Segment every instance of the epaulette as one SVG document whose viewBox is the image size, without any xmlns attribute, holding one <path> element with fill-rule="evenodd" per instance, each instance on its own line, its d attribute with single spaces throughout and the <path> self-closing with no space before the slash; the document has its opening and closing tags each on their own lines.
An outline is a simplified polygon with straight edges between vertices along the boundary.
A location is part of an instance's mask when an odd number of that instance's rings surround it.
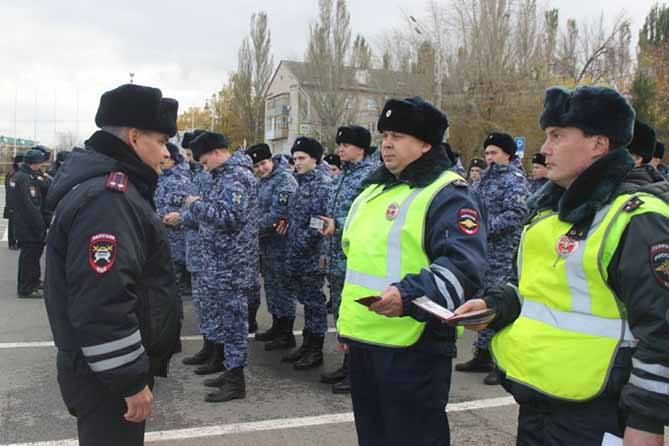
<svg viewBox="0 0 669 446">
<path fill-rule="evenodd" d="M 623 211 L 627 213 L 634 211 L 644 204 L 643 200 L 636 196 L 632 198 L 624 205 L 623 210 Z"/>
<path fill-rule="evenodd" d="M 126 192 L 128 184 L 128 178 L 126 174 L 122 172 L 109 172 L 106 183 L 106 187 L 117 192 L 124 193 Z"/>
<path fill-rule="evenodd" d="M 456 179 L 451 182 L 451 183 L 454 187 L 465 188 L 469 187 L 469 183 L 466 180 L 462 179 Z"/>
</svg>

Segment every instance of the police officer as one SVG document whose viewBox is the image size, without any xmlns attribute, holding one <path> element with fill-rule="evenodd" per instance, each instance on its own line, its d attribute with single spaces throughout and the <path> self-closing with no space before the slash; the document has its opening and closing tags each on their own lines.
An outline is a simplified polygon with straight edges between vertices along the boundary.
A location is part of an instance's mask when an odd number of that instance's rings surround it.
<svg viewBox="0 0 669 446">
<path fill-rule="evenodd" d="M 652 159 L 650 163 L 654 167 L 655 167 L 665 179 L 669 178 L 669 168 L 666 164 L 662 163 L 663 155 L 664 157 L 665 147 L 663 143 L 657 140 L 656 143 Z"/>
<path fill-rule="evenodd" d="M 325 269 L 330 289 L 330 297 L 333 304 L 333 317 L 336 324 L 346 270 L 346 259 L 341 247 L 341 239 L 345 221 L 352 203 L 362 190 L 364 181 L 380 164 L 370 154 L 371 134 L 365 127 L 354 125 L 340 127 L 337 132 L 336 140 L 342 167 L 342 172 L 331 182 L 326 212 L 322 218 L 326 224 L 321 233 L 326 237 L 322 244 L 321 255 L 321 267 Z M 321 383 L 332 384 L 333 393 L 348 393 L 350 389 L 348 374 L 348 356 L 345 354 L 342 366 L 332 372 L 323 374 L 321 378 Z"/>
<path fill-rule="evenodd" d="M 547 174 L 547 170 L 545 157 L 546 156 L 539 152 L 533 155 L 532 160 L 532 174 L 530 184 L 530 191 L 533 193 L 540 189 L 542 186 L 548 182 Z"/>
<path fill-rule="evenodd" d="M 184 150 L 184 156 L 189 166 L 191 174 L 191 182 L 197 174 L 203 170 L 201 165 L 193 159 L 192 151 L 190 148 L 190 143 L 198 136 L 206 130 L 196 129 L 192 132 L 188 132 L 184 133 L 182 140 L 181 145 Z"/>
<path fill-rule="evenodd" d="M 472 184 L 476 183 L 481 179 L 481 175 L 484 170 L 487 169 L 487 164 L 485 160 L 481 158 L 473 158 L 470 162 L 469 167 L 467 173 L 467 180 Z"/>
<path fill-rule="evenodd" d="M 246 394 L 244 371 L 247 357 L 248 317 L 248 300 L 258 287 L 259 266 L 258 235 L 257 180 L 253 173 L 251 160 L 241 149 L 231 154 L 225 135 L 205 131 L 190 144 L 195 160 L 200 161 L 212 176 L 211 189 L 201 196 L 188 195 L 185 203 L 197 225 L 210 261 L 205 267 L 203 279 L 206 294 L 203 298 L 204 316 L 211 319 L 211 331 L 204 333 L 205 337 L 214 343 L 215 354 L 223 358 L 225 372 L 216 378 L 205 380 L 205 386 L 218 387 L 217 391 L 207 394 L 204 401 L 219 402 L 245 398 Z"/>
<path fill-rule="evenodd" d="M 421 97 L 402 100 L 391 99 L 384 106 L 376 128 L 383 134 L 382 155 L 384 164 L 365 182 L 369 185 L 354 201 L 344 227 L 342 246 L 347 257 L 347 269 L 337 327 L 339 338 L 350 357 L 349 373 L 356 428 L 360 445 L 442 445 L 451 443 L 446 409 L 451 379 L 452 358 L 455 354 L 456 330 L 412 304 L 414 300 L 423 297 L 440 306 L 454 309 L 481 288 L 486 264 L 486 231 L 476 199 L 467 182 L 449 169 L 451 164 L 441 144 L 448 122 L 444 114 Z M 380 300 L 367 307 L 355 301 L 366 296 L 380 296 Z"/>
<path fill-rule="evenodd" d="M 329 165 L 330 172 L 333 177 L 337 176 L 341 171 L 341 160 L 339 155 L 335 154 L 329 154 L 324 156 L 323 160 Z"/>
<path fill-rule="evenodd" d="M 310 137 L 300 137 L 295 140 L 291 150 L 295 164 L 298 187 L 290 199 L 287 223 L 277 226 L 277 232 L 286 236 L 288 244 L 286 262 L 287 270 L 298 301 L 304 306 L 305 322 L 303 333 L 303 342 L 301 346 L 282 358 L 283 362 L 293 363 L 296 370 L 304 370 L 317 367 L 323 363 L 322 347 L 327 329 L 327 314 L 325 296 L 322 290 L 324 283 L 324 274 L 319 267 L 319 262 L 322 236 L 319 231 L 320 227 L 314 223 L 322 223 L 319 217 L 324 214 L 329 190 L 330 175 L 320 168 L 323 148 L 319 142 Z"/>
<path fill-rule="evenodd" d="M 501 285 L 487 290 L 483 298 L 469 301 L 457 312 L 493 307 L 497 315 L 491 326 L 498 330 L 492 342 L 493 357 L 504 375 L 503 384 L 519 404 L 518 445 L 559 445 L 600 446 L 606 432 L 623 438 L 626 445 L 663 445 L 663 426 L 669 425 L 669 323 L 666 312 L 669 295 L 669 232 L 667 195 L 669 184 L 662 182 L 629 187 L 628 179 L 635 163 L 626 148 L 632 137 L 635 112 L 625 98 L 613 89 L 587 86 L 570 91 L 556 86 L 547 90 L 540 122 L 547 136 L 541 151 L 546 157 L 550 182 L 528 201 L 533 216 L 525 227 L 518 253 L 518 280 L 513 285 Z"/>
<path fill-rule="evenodd" d="M 188 165 L 179 153 L 179 148 L 174 144 L 169 142 L 165 145 L 170 155 L 163 162 L 161 166 L 161 174 L 159 178 L 155 196 L 156 211 L 162 220 L 167 213 L 178 211 L 183 207 L 185 198 L 192 186 L 188 176 L 190 171 Z M 173 265 L 179 294 L 180 297 L 185 269 L 185 229 L 181 226 L 167 226 L 167 232 L 171 247 Z M 183 310 L 180 314 L 183 318 Z"/>
<path fill-rule="evenodd" d="M 8 237 L 8 250 L 19 250 L 15 234 L 14 200 L 16 199 L 16 183 L 14 177 L 19 170 L 20 163 L 23 163 L 23 155 L 18 153 L 14 158 L 10 171 L 5 175 L 5 201 L 4 216 L 8 221 L 7 231 Z"/>
<path fill-rule="evenodd" d="M 170 358 L 178 346 L 180 329 L 178 306 L 168 238 L 162 223 L 156 215 L 153 200 L 161 160 L 167 155 L 165 145 L 168 137 L 176 133 L 177 101 L 163 97 L 159 89 L 128 83 L 102 95 L 95 121 L 102 130 L 95 133 L 85 142 L 86 150 L 75 149 L 51 186 L 47 200 L 57 212 L 48 236 L 45 293 L 46 308 L 57 349 L 58 380 L 64 401 L 71 414 L 77 417 L 79 445 L 142 445 L 146 418 L 152 414 L 153 398 L 151 391 L 154 376 L 166 376 Z"/>
<path fill-rule="evenodd" d="M 61 151 L 57 153 L 55 160 L 46 172 L 47 176 L 54 179 L 58 171 L 69 155 L 70 152 L 66 151 Z"/>
<path fill-rule="evenodd" d="M 40 259 L 44 250 L 44 243 L 47 227 L 44 210 L 44 199 L 41 189 L 41 181 L 38 179 L 41 175 L 40 169 L 44 160 L 44 153 L 34 148 L 24 154 L 23 162 L 19 167 L 19 171 L 12 177 L 15 184 L 15 193 L 12 202 L 15 227 L 15 234 L 20 250 L 18 265 L 17 294 L 21 298 L 42 298 L 40 277 L 41 273 Z"/>
<path fill-rule="evenodd" d="M 515 166 L 513 161 L 516 157 L 516 143 L 508 133 L 492 132 L 484 139 L 483 146 L 488 168 L 483 174 L 476 188 L 487 217 L 487 249 L 489 269 L 485 277 L 485 286 L 488 287 L 508 282 L 512 274 L 513 256 L 520 239 L 523 223 L 528 214 L 526 202 L 529 195 L 529 184 L 524 174 Z M 474 346 L 474 358 L 467 362 L 456 365 L 455 370 L 463 372 L 489 372 L 483 381 L 488 385 L 499 385 L 499 374 L 494 370 L 489 351 L 490 340 L 494 334 L 493 330 L 480 331 Z"/>
<path fill-rule="evenodd" d="M 296 308 L 296 297 L 285 267 L 287 252 L 286 238 L 276 233 L 276 228 L 279 223 L 287 220 L 289 202 L 297 187 L 297 183 L 288 164 L 288 160 L 281 155 L 272 156 L 270 149 L 266 144 L 257 144 L 245 151 L 252 159 L 254 163 L 253 169 L 260 182 L 259 189 L 259 211 L 260 261 L 268 309 L 273 318 L 272 326 L 265 332 L 256 334 L 255 339 L 265 343 L 265 351 L 291 348 L 296 345 L 293 330 Z"/>
<path fill-rule="evenodd" d="M 198 230 L 198 224 L 184 205 L 178 212 L 171 212 L 164 216 L 164 222 L 169 225 L 182 225 L 185 229 L 185 260 L 190 279 L 190 288 L 192 292 L 192 300 L 198 323 L 199 332 L 203 335 L 203 344 L 201 349 L 193 355 L 183 358 L 182 363 L 188 365 L 197 365 L 204 366 L 195 370 L 197 374 L 206 373 L 215 373 L 223 370 L 222 357 L 214 347 L 214 342 L 206 338 L 205 334 L 212 331 L 212 320 L 204 313 L 208 310 L 204 305 L 207 294 L 205 278 L 205 271 L 209 258 L 209 254 L 206 250 L 205 243 Z M 211 187 L 211 174 L 202 168 L 197 162 L 189 163 L 192 180 L 188 195 L 204 196 Z M 189 149 L 193 138 L 199 136 L 205 130 L 196 130 L 192 132 L 188 132 L 183 136 L 182 144 Z M 191 169 L 193 165 L 199 166 L 195 170 Z"/>
</svg>

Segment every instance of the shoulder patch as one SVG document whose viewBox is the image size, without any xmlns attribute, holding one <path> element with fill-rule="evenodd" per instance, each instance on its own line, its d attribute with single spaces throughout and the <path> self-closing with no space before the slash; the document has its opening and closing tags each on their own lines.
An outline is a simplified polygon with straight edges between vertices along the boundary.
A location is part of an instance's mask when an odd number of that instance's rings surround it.
<svg viewBox="0 0 669 446">
<path fill-rule="evenodd" d="M 287 205 L 289 200 L 290 193 L 288 192 L 279 192 L 278 197 L 278 201 L 280 205 Z"/>
<path fill-rule="evenodd" d="M 478 233 L 480 228 L 480 221 L 479 214 L 476 210 L 469 208 L 463 208 L 458 211 L 457 222 L 458 226 L 461 232 L 465 233 L 467 235 L 474 235 Z"/>
<path fill-rule="evenodd" d="M 638 197 L 635 196 L 628 201 L 623 208 L 623 211 L 628 213 L 633 211 L 637 209 L 642 205 L 644 204 L 643 200 L 642 200 Z"/>
<path fill-rule="evenodd" d="M 650 266 L 655 277 L 659 284 L 665 288 L 669 289 L 669 241 L 656 244 L 650 247 Z"/>
<path fill-rule="evenodd" d="M 172 194 L 171 205 L 173 206 L 180 207 L 184 205 L 184 202 L 185 196 L 180 194 L 174 194 L 173 196 Z"/>
<path fill-rule="evenodd" d="M 117 254 L 117 241 L 114 235 L 106 233 L 99 233 L 91 236 L 89 243 L 89 264 L 94 271 L 99 274 L 103 274 L 111 269 L 115 262 Z"/>
<path fill-rule="evenodd" d="M 106 185 L 107 188 L 121 193 L 125 193 L 127 189 L 128 183 L 128 178 L 126 174 L 122 172 L 110 172 L 107 178 Z"/>
<path fill-rule="evenodd" d="M 451 182 L 451 183 L 454 187 L 465 188 L 469 187 L 469 183 L 466 180 L 462 179 L 456 179 Z"/>
</svg>

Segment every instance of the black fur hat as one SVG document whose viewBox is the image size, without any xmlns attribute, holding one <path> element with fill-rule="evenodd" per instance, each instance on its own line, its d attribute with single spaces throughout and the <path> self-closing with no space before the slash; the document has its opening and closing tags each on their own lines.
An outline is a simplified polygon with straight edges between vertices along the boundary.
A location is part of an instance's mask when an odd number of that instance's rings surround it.
<svg viewBox="0 0 669 446">
<path fill-rule="evenodd" d="M 351 144 L 361 148 L 368 154 L 370 153 L 371 135 L 368 129 L 357 125 L 351 125 L 339 127 L 336 138 L 336 143 L 339 144 L 343 143 L 347 144 Z"/>
<path fill-rule="evenodd" d="M 97 127 L 115 126 L 129 127 L 159 132 L 166 134 L 171 137 L 175 135 L 177 130 L 176 126 L 178 107 L 178 102 L 170 98 L 163 98 L 160 89 L 133 84 L 125 84 L 102 95 L 95 119 Z"/>
<path fill-rule="evenodd" d="M 192 132 L 185 132 L 182 138 L 181 144 L 182 148 L 186 149 L 190 149 L 190 146 L 191 142 L 201 134 L 205 132 L 205 130 L 201 129 L 197 129 Z"/>
<path fill-rule="evenodd" d="M 539 152 L 533 155 L 532 160 L 532 164 L 538 164 L 544 166 L 546 166 L 546 161 L 545 157 L 546 156 Z"/>
<path fill-rule="evenodd" d="M 179 158 L 179 148 L 174 144 L 170 142 L 168 142 L 167 144 L 166 142 L 166 147 L 169 153 L 171 159 L 175 162 L 177 162 Z"/>
<path fill-rule="evenodd" d="M 474 167 L 481 168 L 479 169 L 483 170 L 487 169 L 487 164 L 485 160 L 481 158 L 473 158 L 470 162 L 469 166 L 469 170 L 470 170 Z"/>
<path fill-rule="evenodd" d="M 428 143 L 435 147 L 442 142 L 445 132 L 448 127 L 448 120 L 446 115 L 431 104 L 420 97 L 415 97 L 402 100 L 395 99 L 391 99 L 386 103 L 378 121 L 377 128 L 379 132 L 388 131 L 393 131 L 410 135 Z"/>
<path fill-rule="evenodd" d="M 268 145 L 264 143 L 260 143 L 253 146 L 246 150 L 245 152 L 252 160 L 254 164 L 264 160 L 272 158 L 272 154 L 270 149 Z"/>
<path fill-rule="evenodd" d="M 502 149 L 505 153 L 509 155 L 510 159 L 512 159 L 516 156 L 517 147 L 516 143 L 512 136 L 507 133 L 495 132 L 491 132 L 486 138 L 483 143 L 483 147 L 484 149 L 491 145 L 497 146 Z"/>
<path fill-rule="evenodd" d="M 654 152 L 653 157 L 662 159 L 664 156 L 665 151 L 665 147 L 663 143 L 659 141 L 656 141 L 655 149 Z"/>
<path fill-rule="evenodd" d="M 559 87 L 551 87 L 545 92 L 544 109 L 540 118 L 540 124 L 542 129 L 552 126 L 561 127 L 575 127 L 591 135 L 604 135 L 611 139 L 612 148 L 626 147 L 632 139 L 634 126 L 635 112 L 628 100 L 615 90 L 610 88 L 591 86 L 581 86 L 572 91 Z"/>
<path fill-rule="evenodd" d="M 40 150 L 34 148 L 27 151 L 23 156 L 23 162 L 30 165 L 39 164 L 45 162 L 45 153 Z"/>
<path fill-rule="evenodd" d="M 227 137 L 223 134 L 204 131 L 189 144 L 193 154 L 193 158 L 197 161 L 199 161 L 201 156 L 216 149 L 223 148 L 228 148 L 229 141 Z"/>
<path fill-rule="evenodd" d="M 291 149 L 291 156 L 297 151 L 301 151 L 306 153 L 313 158 L 320 162 L 323 155 L 324 150 L 321 144 L 316 140 L 312 138 L 308 137 L 298 137 L 295 141 Z"/>
<path fill-rule="evenodd" d="M 328 155 L 327 155 L 323 158 L 325 162 L 326 162 L 330 165 L 336 166 L 341 169 L 341 160 L 339 155 L 334 154 L 330 154 Z"/>
<path fill-rule="evenodd" d="M 637 119 L 635 119 L 633 137 L 628 146 L 630 153 L 641 156 L 643 164 L 647 164 L 651 161 L 656 145 L 656 130 L 646 123 Z"/>
</svg>

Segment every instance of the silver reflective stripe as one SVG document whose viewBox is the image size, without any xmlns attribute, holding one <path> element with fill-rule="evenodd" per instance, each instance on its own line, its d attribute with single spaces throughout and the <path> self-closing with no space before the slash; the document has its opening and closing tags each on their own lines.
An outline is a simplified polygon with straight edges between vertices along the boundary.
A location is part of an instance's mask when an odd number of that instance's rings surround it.
<svg viewBox="0 0 669 446">
<path fill-rule="evenodd" d="M 583 262 L 586 244 L 586 240 L 580 242 L 576 250 L 566 258 L 565 265 L 566 279 L 570 290 L 572 306 L 573 311 L 583 313 L 592 314 L 592 299 L 590 292 Z M 611 207 L 607 206 L 596 213 L 588 233 L 589 238 L 602 222 Z"/>
<path fill-rule="evenodd" d="M 522 295 L 521 295 L 517 286 L 511 283 L 507 283 L 507 286 L 510 286 L 515 292 L 515 293 L 520 305 L 522 306 L 524 301 L 524 299 Z"/>
<path fill-rule="evenodd" d="M 131 363 L 139 357 L 144 353 L 144 347 L 140 345 L 140 347 L 132 352 L 125 355 L 105 360 L 92 363 L 89 363 L 90 368 L 95 372 L 101 372 L 113 369 Z"/>
<path fill-rule="evenodd" d="M 351 284 L 367 288 L 379 290 L 383 290 L 390 285 L 391 282 L 385 277 L 375 276 L 368 274 L 348 269 L 347 268 L 345 281 Z"/>
<path fill-rule="evenodd" d="M 427 270 L 429 272 L 436 284 L 439 292 L 443 297 L 446 303 L 446 308 L 452 311 L 455 307 L 455 305 L 446 286 L 446 284 L 438 275 L 431 271 Z"/>
<path fill-rule="evenodd" d="M 669 379 L 669 367 L 663 366 L 659 364 L 651 364 L 645 363 L 637 359 L 633 358 L 632 363 L 633 361 L 633 367 L 651 374 L 664 378 Z"/>
<path fill-rule="evenodd" d="M 85 356 L 96 356 L 105 354 L 126 348 L 141 341 L 141 335 L 139 330 L 126 337 L 118 340 L 96 345 L 87 347 L 82 347 L 82 351 Z"/>
<path fill-rule="evenodd" d="M 642 378 L 632 374 L 630 378 L 629 383 L 635 386 L 648 391 L 664 395 L 669 395 L 669 383 L 655 381 Z"/>
<path fill-rule="evenodd" d="M 614 319 L 604 318 L 588 314 L 570 312 L 553 309 L 539 302 L 525 298 L 522 307 L 521 316 L 537 321 L 545 323 L 559 329 L 566 330 L 583 334 L 602 337 L 619 340 L 623 331 L 627 334 L 626 326 L 628 322 L 618 319 Z"/>
<path fill-rule="evenodd" d="M 374 188 L 368 193 L 364 195 L 359 196 L 359 199 L 355 200 L 350 210 L 347 218 L 344 225 L 344 230 L 348 229 L 354 217 L 357 212 L 359 206 L 378 188 Z"/>
<path fill-rule="evenodd" d="M 455 290 L 458 297 L 461 301 L 464 299 L 464 290 L 460 282 L 454 274 L 448 269 L 440 265 L 436 264 L 430 265 L 430 269 L 437 273 L 441 274 L 446 279 L 449 281 Z"/>
</svg>

